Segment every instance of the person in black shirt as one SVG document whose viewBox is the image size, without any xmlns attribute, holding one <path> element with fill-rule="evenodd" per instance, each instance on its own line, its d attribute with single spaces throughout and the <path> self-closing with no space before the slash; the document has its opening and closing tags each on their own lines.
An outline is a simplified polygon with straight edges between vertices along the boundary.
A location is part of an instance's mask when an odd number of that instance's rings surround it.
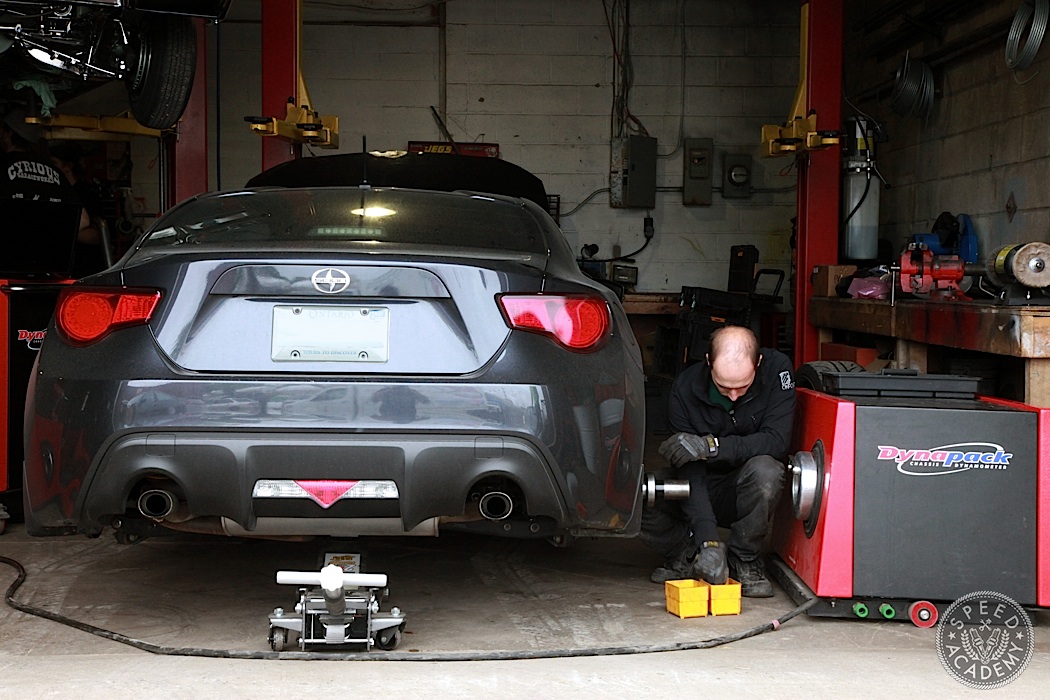
<svg viewBox="0 0 1050 700">
<path fill-rule="evenodd" d="M 103 199 L 84 171 L 82 154 L 78 144 L 71 142 L 63 142 L 51 147 L 49 152 L 52 162 L 61 172 L 77 193 L 90 219 L 88 227 L 80 231 L 75 249 L 72 276 L 78 278 L 101 271 L 107 267 L 105 255 L 103 249 L 105 242 L 101 233 L 102 227 L 106 225 Z"/>
<path fill-rule="evenodd" d="M 771 583 L 765 578 L 760 552 L 786 474 L 785 460 L 792 432 L 795 402 L 795 386 L 790 360 L 777 350 L 761 349 L 753 333 L 747 328 L 728 326 L 713 332 L 705 362 L 693 365 L 678 375 L 671 389 L 669 419 L 673 435 L 660 446 L 660 452 L 677 472 L 671 477 L 690 481 L 690 495 L 684 502 L 664 501 L 643 513 L 641 538 L 665 555 L 665 563 L 650 576 L 654 582 L 685 578 L 701 578 L 713 584 L 722 584 L 730 576 L 741 583 L 741 594 L 750 597 L 767 597 L 773 594 Z M 717 526 L 729 527 L 728 547 L 720 539 Z"/>
<path fill-rule="evenodd" d="M 13 247 L 21 245 L 34 248 L 34 254 L 27 254 L 28 264 L 49 268 L 25 271 L 67 276 L 70 271 L 69 260 L 60 249 L 68 244 L 71 254 L 73 239 L 97 240 L 97 231 L 92 232 L 89 217 L 74 189 L 54 166 L 35 152 L 36 125 L 26 123 L 24 107 L 8 107 L 0 117 L 0 204 L 5 207 L 3 226 L 9 236 L 44 236 L 43 240 L 22 241 L 8 240 L 5 245 Z M 31 209 L 36 213 L 34 221 L 25 221 L 25 212 Z M 37 253 L 50 249 L 45 259 Z M 72 227 L 67 231 L 54 229 L 68 226 Z"/>
</svg>

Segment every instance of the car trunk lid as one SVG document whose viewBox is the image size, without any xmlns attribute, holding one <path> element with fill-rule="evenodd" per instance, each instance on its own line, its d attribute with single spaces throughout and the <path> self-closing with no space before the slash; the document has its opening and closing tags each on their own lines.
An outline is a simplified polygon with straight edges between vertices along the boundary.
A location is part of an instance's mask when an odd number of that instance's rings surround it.
<svg viewBox="0 0 1050 700">
<path fill-rule="evenodd" d="M 524 263 L 522 256 L 507 256 L 504 260 L 478 259 L 472 264 L 433 257 L 383 261 L 333 258 L 282 262 L 187 260 L 176 254 L 150 264 L 171 269 L 159 276 L 173 280 L 150 324 L 162 352 L 173 364 L 190 371 L 232 373 L 469 374 L 489 363 L 511 333 L 499 310 L 497 295 L 510 291 L 541 292 L 543 271 Z M 135 270 L 126 270 L 126 282 L 135 285 Z M 142 278 L 157 279 L 157 269 Z"/>
</svg>

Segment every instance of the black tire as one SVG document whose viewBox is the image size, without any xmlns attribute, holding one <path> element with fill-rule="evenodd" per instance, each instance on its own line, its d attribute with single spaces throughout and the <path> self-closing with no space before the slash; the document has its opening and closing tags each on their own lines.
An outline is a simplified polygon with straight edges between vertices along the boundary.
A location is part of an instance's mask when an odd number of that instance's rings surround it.
<svg viewBox="0 0 1050 700">
<path fill-rule="evenodd" d="M 132 43 L 132 70 L 126 80 L 131 109 L 137 121 L 148 128 L 165 129 L 173 127 L 182 115 L 189 98 L 193 83 L 196 64 L 196 29 L 190 17 L 157 14 L 143 16 L 134 26 L 135 36 Z"/>
<path fill-rule="evenodd" d="M 800 366 L 795 373 L 796 386 L 821 392 L 825 391 L 823 380 L 824 375 L 830 373 L 852 373 L 865 372 L 864 367 L 852 361 L 814 361 Z"/>
</svg>

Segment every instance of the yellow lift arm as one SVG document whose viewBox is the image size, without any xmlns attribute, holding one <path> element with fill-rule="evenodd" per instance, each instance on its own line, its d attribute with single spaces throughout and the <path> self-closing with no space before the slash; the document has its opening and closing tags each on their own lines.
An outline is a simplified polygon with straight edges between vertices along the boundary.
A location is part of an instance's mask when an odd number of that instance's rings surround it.
<svg viewBox="0 0 1050 700">
<path fill-rule="evenodd" d="M 781 125 L 763 125 L 761 131 L 763 156 L 776 156 L 792 154 L 805 150 L 823 149 L 837 144 L 841 141 L 837 132 L 817 131 L 817 116 L 815 112 L 805 114 L 808 97 L 807 75 L 808 71 L 807 63 L 809 54 L 809 3 L 801 5 L 800 40 L 800 68 L 799 81 L 787 122 Z"/>
<path fill-rule="evenodd" d="M 132 136 L 141 136 L 158 138 L 163 134 L 161 130 L 144 127 L 133 118 L 125 115 L 117 116 L 65 115 L 67 114 L 53 114 L 48 117 L 27 117 L 26 122 L 40 125 L 48 130 L 48 137 L 56 139 L 106 140 L 113 140 L 111 135 Z"/>
<path fill-rule="evenodd" d="M 334 149 L 339 148 L 339 125 L 337 116 L 329 115 L 320 115 L 312 107 L 301 72 L 298 77 L 298 99 L 289 98 L 286 115 L 283 120 L 275 117 L 261 117 L 251 116 L 245 117 L 251 131 L 264 136 L 275 136 L 291 143 L 308 144 L 319 148 Z"/>
</svg>

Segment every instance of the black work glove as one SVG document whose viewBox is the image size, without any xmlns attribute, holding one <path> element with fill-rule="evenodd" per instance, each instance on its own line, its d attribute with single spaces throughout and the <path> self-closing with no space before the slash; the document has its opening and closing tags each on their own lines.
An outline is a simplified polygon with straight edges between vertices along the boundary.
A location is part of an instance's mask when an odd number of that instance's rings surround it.
<svg viewBox="0 0 1050 700">
<path fill-rule="evenodd" d="M 667 459 L 673 467 L 678 468 L 692 461 L 714 459 L 718 454 L 718 440 L 712 435 L 699 436 L 694 434 L 680 432 L 673 435 L 662 443 L 659 448 L 659 454 Z"/>
</svg>

